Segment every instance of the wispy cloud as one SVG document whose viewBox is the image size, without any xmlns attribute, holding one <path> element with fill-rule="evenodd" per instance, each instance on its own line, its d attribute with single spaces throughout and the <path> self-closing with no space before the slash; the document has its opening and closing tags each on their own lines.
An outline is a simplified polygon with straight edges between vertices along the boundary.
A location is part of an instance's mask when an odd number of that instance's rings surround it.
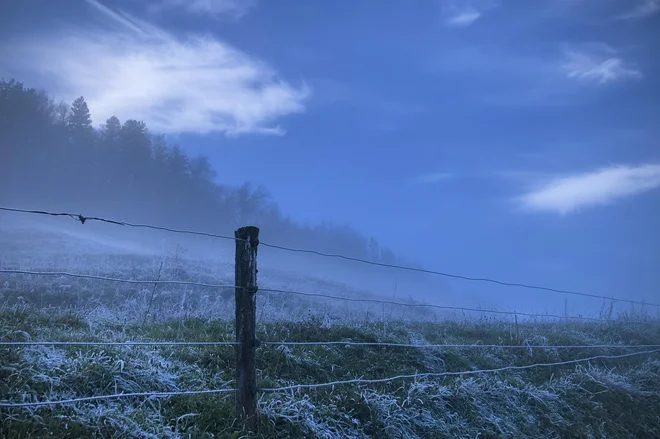
<svg viewBox="0 0 660 439">
<path fill-rule="evenodd" d="M 616 51 L 608 47 L 606 50 L 595 51 L 579 50 L 568 50 L 564 53 L 566 58 L 561 67 L 567 77 L 585 81 L 595 82 L 601 84 L 628 79 L 638 79 L 642 77 L 642 73 L 637 69 L 626 65 L 622 59 L 616 56 Z"/>
<path fill-rule="evenodd" d="M 626 20 L 643 19 L 654 15 L 660 11 L 660 0 L 642 0 L 638 1 L 636 6 L 627 12 L 623 14 L 618 17 L 619 19 Z"/>
<path fill-rule="evenodd" d="M 582 100 L 575 92 L 578 86 L 571 81 L 567 81 L 565 72 L 559 68 L 563 60 L 563 54 L 558 47 L 556 53 L 548 55 L 547 50 L 525 51 L 518 51 L 516 47 L 505 47 L 499 44 L 472 43 L 463 41 L 457 43 L 450 41 L 446 43 L 439 43 L 429 54 L 422 68 L 430 74 L 437 76 L 440 81 L 468 85 L 462 87 L 461 102 L 469 101 L 478 105 L 513 107 L 564 106 L 574 105 Z"/>
<path fill-rule="evenodd" d="M 257 0 L 160 0 L 148 6 L 152 12 L 159 12 L 165 10 L 176 8 L 182 8 L 193 14 L 200 15 L 205 15 L 217 18 L 224 15 L 231 16 L 235 18 L 239 18 L 246 14 L 255 4 Z"/>
<path fill-rule="evenodd" d="M 452 174 L 448 173 L 430 173 L 415 177 L 409 181 L 414 184 L 429 184 L 436 183 L 440 181 L 448 179 L 452 177 Z"/>
<path fill-rule="evenodd" d="M 68 28 L 60 33 L 26 37 L 3 47 L 4 60 L 0 60 L 0 68 L 28 79 L 32 74 L 46 79 L 55 96 L 69 100 L 81 95 L 88 101 L 95 123 L 100 123 L 114 114 L 121 119 L 134 118 L 143 120 L 154 130 L 168 133 L 187 132 L 223 132 L 229 135 L 248 133 L 282 134 L 283 130 L 275 122 L 283 116 L 304 111 L 306 99 L 311 91 L 304 85 L 295 87 L 282 80 L 270 66 L 210 36 L 198 36 L 181 39 L 155 26 L 124 13 L 112 10 L 95 0 L 87 0 L 104 20 L 106 26 L 99 28 Z"/>
<path fill-rule="evenodd" d="M 612 166 L 585 173 L 551 179 L 543 183 L 536 189 L 521 196 L 517 200 L 524 209 L 531 211 L 540 211 L 553 212 L 565 215 L 583 208 L 610 204 L 624 198 L 640 194 L 660 187 L 660 164 L 645 164 L 638 166 Z"/>
<path fill-rule="evenodd" d="M 471 7 L 467 7 L 467 8 L 460 10 L 454 12 L 445 22 L 448 26 L 463 27 L 468 26 L 472 24 L 481 17 L 481 13 L 475 9 Z"/>
</svg>

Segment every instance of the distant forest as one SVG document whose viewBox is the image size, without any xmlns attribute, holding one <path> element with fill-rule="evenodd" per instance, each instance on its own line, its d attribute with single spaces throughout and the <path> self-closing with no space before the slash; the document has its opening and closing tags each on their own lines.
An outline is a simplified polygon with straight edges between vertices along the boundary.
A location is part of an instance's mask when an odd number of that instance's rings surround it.
<svg viewBox="0 0 660 439">
<path fill-rule="evenodd" d="M 177 145 L 168 143 L 163 135 L 150 133 L 145 122 L 129 119 L 122 122 L 116 117 L 111 117 L 97 129 L 92 126 L 91 112 L 82 96 L 70 104 L 56 102 L 45 92 L 26 87 L 16 80 L 1 80 L 0 85 L 0 203 L 16 206 L 68 210 L 120 219 L 149 222 L 159 225 L 227 234 L 244 225 L 256 225 L 262 228 L 272 242 L 388 263 L 396 262 L 395 254 L 372 238 L 365 237 L 349 227 L 324 223 L 311 227 L 301 225 L 282 213 L 265 188 L 254 188 L 248 183 L 235 187 L 217 183 L 218 176 L 207 158 L 203 156 L 191 157 Z"/>
</svg>

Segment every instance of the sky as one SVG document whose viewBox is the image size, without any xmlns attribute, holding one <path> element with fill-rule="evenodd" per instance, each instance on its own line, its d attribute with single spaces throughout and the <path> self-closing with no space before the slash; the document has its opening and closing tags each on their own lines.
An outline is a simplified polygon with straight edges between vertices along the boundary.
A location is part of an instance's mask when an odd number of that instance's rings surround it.
<svg viewBox="0 0 660 439">
<path fill-rule="evenodd" d="M 0 77 L 13 77 L 69 102 L 83 94 L 97 126 L 111 116 L 144 120 L 152 132 L 162 132 L 191 153 L 208 155 L 218 172 L 218 182 L 236 184 L 246 181 L 267 186 L 283 212 L 306 224 L 328 221 L 350 224 L 369 237 L 373 235 L 405 258 L 444 272 L 532 283 L 611 296 L 660 300 L 660 54 L 660 0 L 481 0 L 365 1 L 168 0 L 64 1 L 28 0 L 6 4 L 0 20 Z"/>
</svg>

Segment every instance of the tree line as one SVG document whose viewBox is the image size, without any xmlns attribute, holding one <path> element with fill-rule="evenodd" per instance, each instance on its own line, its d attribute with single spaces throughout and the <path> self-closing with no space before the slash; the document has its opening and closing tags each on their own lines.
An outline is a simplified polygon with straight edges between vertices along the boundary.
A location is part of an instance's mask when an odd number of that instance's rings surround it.
<svg viewBox="0 0 660 439">
<path fill-rule="evenodd" d="M 195 229 L 224 234 L 244 225 L 256 225 L 267 230 L 272 242 L 388 263 L 396 263 L 396 257 L 392 251 L 380 245 L 375 238 L 368 238 L 349 227 L 325 222 L 314 226 L 303 226 L 282 213 L 266 189 L 246 183 L 237 187 L 218 183 L 219 176 L 205 156 L 192 157 L 177 145 L 168 142 L 162 134 L 151 133 L 144 122 L 132 119 L 121 121 L 116 117 L 110 117 L 98 128 L 93 127 L 90 110 L 83 97 L 79 97 L 71 105 L 53 100 L 46 92 L 27 87 L 18 80 L 0 80 L 0 203 L 16 205 L 92 211 L 101 215 L 124 218 L 131 221 L 153 222 L 163 226 Z"/>
</svg>

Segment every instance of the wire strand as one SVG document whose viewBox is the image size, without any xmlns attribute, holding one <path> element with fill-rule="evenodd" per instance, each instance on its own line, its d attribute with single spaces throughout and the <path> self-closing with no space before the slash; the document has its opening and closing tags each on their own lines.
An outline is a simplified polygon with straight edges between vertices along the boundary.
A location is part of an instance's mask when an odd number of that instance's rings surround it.
<svg viewBox="0 0 660 439">
<path fill-rule="evenodd" d="M 122 347 L 143 346 L 227 346 L 241 345 L 241 342 L 228 342 L 224 341 L 220 342 L 151 342 L 90 342 L 48 341 L 36 341 L 16 342 L 0 341 L 0 346 L 85 346 L 118 346 Z"/>
<path fill-rule="evenodd" d="M 489 278 L 465 276 L 438 271 L 378 262 L 337 254 L 327 253 L 314 250 L 301 249 L 271 244 L 261 241 L 260 245 L 270 248 L 293 252 L 318 255 L 323 257 L 336 258 L 370 265 L 429 274 L 470 281 L 493 283 L 499 285 L 546 291 L 562 294 L 581 296 L 649 306 L 660 307 L 659 303 L 646 302 L 579 292 L 535 285 L 521 283 L 501 281 Z M 50 212 L 41 210 L 32 210 L 4 207 L 0 207 L 1 211 L 58 216 L 67 216 L 79 221 L 83 224 L 87 221 L 96 221 L 123 226 L 145 228 L 170 232 L 203 236 L 231 240 L 240 240 L 239 238 L 203 232 L 175 229 L 144 224 L 138 224 L 96 217 L 89 217 L 79 214 Z"/>
<path fill-rule="evenodd" d="M 566 319 L 612 323 L 617 320 L 577 316 L 564 316 L 553 314 L 539 314 L 511 311 L 502 311 L 463 307 L 448 306 L 429 304 L 412 304 L 385 300 L 375 299 L 350 298 L 319 293 L 311 293 L 276 289 L 262 288 L 257 292 L 269 292 L 298 295 L 312 297 L 317 297 L 333 299 L 351 302 L 359 302 L 383 304 L 388 304 L 407 307 L 432 308 L 446 310 L 462 311 L 509 315 L 539 318 L 547 318 Z M 626 323 L 645 324 L 650 323 L 650 321 L 639 321 L 625 320 Z"/>
<path fill-rule="evenodd" d="M 275 346 L 326 346 L 330 345 L 347 346 L 386 347 L 415 348 L 429 349 L 438 348 L 447 348 L 488 349 L 492 348 L 513 349 L 628 349 L 651 348 L 660 348 L 660 344 L 626 345 L 619 344 L 599 345 L 509 345 L 487 344 L 418 344 L 375 342 L 327 341 L 303 342 L 279 341 L 259 341 L 260 345 Z M 202 342 L 193 341 L 177 342 L 154 342 L 150 341 L 140 342 L 97 342 L 75 341 L 28 341 L 22 342 L 0 341 L 0 346 L 110 346 L 124 347 L 143 346 L 236 346 L 242 344 L 238 342 L 218 341 Z"/>
<path fill-rule="evenodd" d="M 220 284 L 212 284 L 186 281 L 168 280 L 138 280 L 115 278 L 102 276 L 73 273 L 60 271 L 55 272 L 30 271 L 26 270 L 0 269 L 0 274 L 21 274 L 43 276 L 63 276 L 77 278 L 98 280 L 134 284 L 147 284 L 151 285 L 156 284 L 168 284 L 181 285 L 196 286 L 214 288 L 236 288 L 236 285 Z"/>
<path fill-rule="evenodd" d="M 580 363 L 585 362 L 602 359 L 617 359 L 660 352 L 660 349 L 617 355 L 601 355 L 578 359 L 549 363 L 535 363 L 530 365 L 520 366 L 509 366 L 493 369 L 485 369 L 466 371 L 445 372 L 435 373 L 424 373 L 405 375 L 400 375 L 386 378 L 376 379 L 364 379 L 362 378 L 314 384 L 302 384 L 287 386 L 276 388 L 261 388 L 260 391 L 267 392 L 272 392 L 329 387 L 337 385 L 352 384 L 371 384 L 384 383 L 404 379 L 411 379 L 437 377 L 454 376 L 471 375 L 487 373 L 493 373 L 514 370 L 522 370 L 540 367 L 549 367 Z"/>
<path fill-rule="evenodd" d="M 350 346 L 385 347 L 418 348 L 426 349 L 439 348 L 472 348 L 532 349 L 621 349 L 644 348 L 660 348 L 660 344 L 628 345 L 527 345 L 470 344 L 418 344 L 375 342 L 326 341 L 310 342 L 270 341 L 259 341 L 260 345 L 279 346 L 325 346 L 329 345 Z M 79 341 L 75 342 L 65 341 L 34 341 L 20 342 L 0 341 L 0 346 L 109 346 L 125 347 L 142 346 L 233 346 L 240 345 L 240 342 L 215 341 L 207 342 L 199 342 L 193 341 L 187 342 L 153 342 L 149 341 L 141 342 L 93 342 Z"/>
<path fill-rule="evenodd" d="M 170 228 L 145 224 L 139 224 L 97 217 L 90 217 L 79 214 L 50 212 L 48 211 L 20 209 L 14 208 L 0 207 L 0 210 L 4 211 L 20 213 L 36 214 L 52 216 L 66 216 L 81 222 L 83 224 L 87 221 L 94 221 L 129 227 L 140 228 L 145 228 L 175 233 L 195 235 L 230 240 L 237 240 L 242 241 L 242 239 L 224 235 L 202 232 Z"/>
<path fill-rule="evenodd" d="M 492 348 L 515 349 L 623 349 L 660 348 L 660 344 L 628 345 L 508 345 L 486 344 L 414 344 L 398 343 L 376 342 L 352 342 L 332 341 L 328 342 L 324 341 L 316 342 L 290 342 L 284 341 L 280 342 L 274 341 L 261 341 L 261 345 L 284 346 L 322 346 L 329 345 L 352 346 L 387 347 L 416 348 L 430 349 L 435 348 L 447 348 L 488 349 Z"/>
<path fill-rule="evenodd" d="M 17 408 L 35 407 L 55 405 L 62 405 L 83 402 L 88 402 L 113 399 L 135 397 L 144 397 L 165 398 L 175 396 L 226 393 L 236 392 L 236 389 L 213 389 L 211 390 L 187 391 L 161 392 L 122 393 L 115 394 L 94 396 L 50 401 L 41 401 L 25 403 L 15 403 L 4 401 L 0 401 L 0 407 Z"/>
<path fill-rule="evenodd" d="M 471 281 L 491 283 L 503 286 L 515 287 L 546 291 L 563 294 L 587 297 L 624 302 L 634 304 L 653 306 L 660 307 L 660 303 L 653 303 L 605 296 L 547 287 L 528 284 L 502 281 L 489 278 L 475 277 L 466 276 L 431 270 L 399 265 L 376 262 L 358 258 L 337 254 L 326 253 L 314 250 L 300 249 L 271 244 L 261 241 L 260 244 L 262 246 L 286 251 L 312 254 L 325 257 L 341 259 L 376 266 L 428 274 L 437 275 L 445 277 Z"/>
<path fill-rule="evenodd" d="M 415 304 L 385 300 L 360 298 L 351 298 L 318 293 L 312 293 L 268 288 L 258 289 L 259 293 L 267 292 L 297 295 L 309 297 L 316 297 L 355 302 L 386 304 L 414 308 L 430 308 L 454 311 L 461 311 L 485 313 L 503 315 L 522 316 L 536 318 L 549 318 L 614 323 L 618 320 L 576 316 L 564 316 L 553 314 L 540 314 L 510 311 L 488 310 L 484 309 L 428 304 Z M 64 276 L 68 277 L 134 284 L 169 284 L 195 286 L 211 288 L 243 288 L 235 285 L 202 283 L 186 281 L 166 280 L 138 280 L 115 278 L 66 272 L 48 272 L 6 269 L 0 269 L 0 274 L 21 274 L 43 276 Z M 653 320 L 645 321 L 625 320 L 624 323 L 639 324 L 652 324 Z"/>
<path fill-rule="evenodd" d="M 602 359 L 617 359 L 660 352 L 660 348 L 655 350 L 643 351 L 618 355 L 602 355 L 566 361 L 549 363 L 537 363 L 521 366 L 509 366 L 493 369 L 485 369 L 466 371 L 431 373 L 425 373 L 402 375 L 379 379 L 365 379 L 361 378 L 355 379 L 313 384 L 300 384 L 275 388 L 264 388 L 258 389 L 264 392 L 275 392 L 326 387 L 348 384 L 372 384 L 389 382 L 402 379 L 410 379 L 451 376 L 457 376 L 500 372 L 512 370 L 521 370 L 539 367 L 549 367 L 579 363 Z M 6 401 L 0 402 L 0 407 L 18 408 L 23 407 L 35 407 L 53 405 L 58 405 L 130 397 L 154 397 L 158 398 L 185 395 L 192 395 L 236 392 L 236 389 L 213 389 L 211 390 L 164 392 L 124 393 L 86 397 L 52 401 L 43 401 L 24 403 L 14 403 Z"/>
</svg>

